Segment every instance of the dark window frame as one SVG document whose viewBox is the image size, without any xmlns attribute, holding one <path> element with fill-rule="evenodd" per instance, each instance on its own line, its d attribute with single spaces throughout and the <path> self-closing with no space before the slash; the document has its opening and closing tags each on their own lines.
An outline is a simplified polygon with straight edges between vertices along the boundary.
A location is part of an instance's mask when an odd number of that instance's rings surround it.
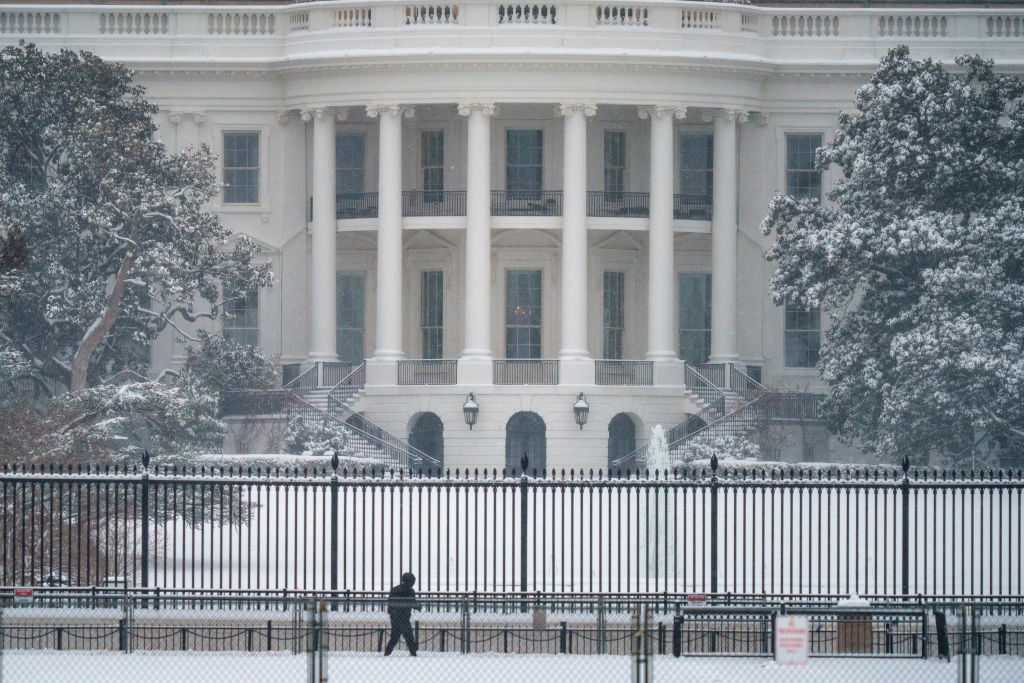
<svg viewBox="0 0 1024 683">
<path fill-rule="evenodd" d="M 692 364 L 701 364 L 707 362 L 710 353 L 712 322 L 711 291 L 713 273 L 685 272 L 678 274 L 677 285 L 678 335 L 679 357 Z M 699 312 L 696 317 L 703 317 L 705 325 L 691 325 L 692 320 L 688 313 L 696 313 L 684 308 L 688 302 L 684 290 L 684 282 L 703 280 L 703 307 L 702 316 Z"/>
<path fill-rule="evenodd" d="M 223 204 L 253 205 L 260 203 L 260 158 L 261 130 L 222 130 L 223 162 Z"/>
<path fill-rule="evenodd" d="M 421 278 L 420 309 L 421 347 L 422 359 L 439 359 L 444 357 L 444 272 L 440 270 L 422 271 Z"/>
<path fill-rule="evenodd" d="M 543 320 L 543 271 L 532 269 L 508 269 L 506 274 L 505 311 L 506 359 L 541 359 L 543 354 L 542 340 Z"/>
<path fill-rule="evenodd" d="M 602 312 L 602 358 L 607 359 L 622 359 L 624 355 L 625 309 L 625 271 L 604 271 L 602 275 L 602 295 L 603 299 Z"/>
<path fill-rule="evenodd" d="M 822 171 L 816 164 L 816 150 L 823 145 L 823 135 L 819 133 L 785 133 L 785 171 L 786 193 L 796 198 L 820 201 L 822 194 Z"/>
</svg>

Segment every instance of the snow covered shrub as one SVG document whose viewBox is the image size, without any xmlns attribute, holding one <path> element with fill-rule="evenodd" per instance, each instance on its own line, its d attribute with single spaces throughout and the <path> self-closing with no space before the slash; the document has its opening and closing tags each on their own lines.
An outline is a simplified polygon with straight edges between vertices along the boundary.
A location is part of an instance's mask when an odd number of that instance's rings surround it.
<svg viewBox="0 0 1024 683">
<path fill-rule="evenodd" d="M 957 58 L 957 68 L 948 70 L 936 61 L 912 59 L 906 46 L 891 50 L 869 82 L 856 91 L 856 112 L 841 114 L 835 138 L 817 152 L 821 167 L 837 166 L 839 179 L 824 202 L 781 195 L 774 198 L 762 228 L 776 239 L 767 256 L 777 266 L 770 285 L 776 303 L 827 309 L 831 321 L 820 351 L 819 368 L 831 391 L 823 408 L 831 431 L 889 460 L 920 462 L 933 454 L 959 465 L 972 456 L 978 442 L 991 438 L 1008 450 L 1024 448 L 1024 179 L 1020 166 L 1024 144 L 1024 82 L 1017 75 L 996 73 L 992 64 L 977 57 Z"/>
<path fill-rule="evenodd" d="M 287 452 L 295 454 L 328 455 L 336 453 L 340 456 L 344 456 L 349 436 L 347 430 L 339 424 L 329 420 L 324 420 L 317 423 L 311 424 L 300 415 L 295 415 L 290 418 L 285 436 L 285 447 Z"/>
<path fill-rule="evenodd" d="M 736 460 L 757 460 L 760 456 L 760 446 L 745 437 L 732 435 L 724 436 L 699 435 L 690 439 L 675 453 L 677 461 L 687 463 L 695 461 L 709 460 L 715 454 L 719 460 L 729 459 Z"/>
</svg>

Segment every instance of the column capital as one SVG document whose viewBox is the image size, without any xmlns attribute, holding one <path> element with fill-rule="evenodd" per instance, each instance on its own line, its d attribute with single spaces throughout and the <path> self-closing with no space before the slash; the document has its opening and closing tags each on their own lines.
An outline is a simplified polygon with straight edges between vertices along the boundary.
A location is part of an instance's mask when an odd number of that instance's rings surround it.
<svg viewBox="0 0 1024 683">
<path fill-rule="evenodd" d="M 686 119 L 687 113 L 687 107 L 680 105 L 659 105 L 655 106 L 638 107 L 638 115 L 640 119 L 659 119 L 674 118 L 678 120 Z"/>
<path fill-rule="evenodd" d="M 702 119 L 705 123 L 712 123 L 716 118 L 724 120 L 730 123 L 746 123 L 749 119 L 749 112 L 745 110 L 727 108 L 714 111 L 708 111 L 703 114 Z"/>
<path fill-rule="evenodd" d="M 592 117 L 596 115 L 597 109 L 597 105 L 593 103 L 562 103 L 555 106 L 555 115 L 558 116 L 566 117 L 581 113 L 586 117 Z"/>
<path fill-rule="evenodd" d="M 366 106 L 366 113 L 369 118 L 376 118 L 381 117 L 386 114 L 396 117 L 409 118 L 413 118 L 415 111 L 414 106 L 395 104 L 375 104 Z"/>
<path fill-rule="evenodd" d="M 486 116 L 492 117 L 496 115 L 498 106 L 494 103 L 471 102 L 469 103 L 459 103 L 457 106 L 457 111 L 460 116 L 469 116 L 474 112 L 479 112 Z"/>
<path fill-rule="evenodd" d="M 172 125 L 177 126 L 182 122 L 183 118 L 183 113 L 179 111 L 172 111 L 167 113 L 168 120 Z"/>
<path fill-rule="evenodd" d="M 316 107 L 314 108 L 299 110 L 301 120 L 307 123 L 314 120 L 318 121 L 322 121 L 333 114 L 336 121 L 343 121 L 347 119 L 347 108 L 323 107 Z"/>
<path fill-rule="evenodd" d="M 191 112 L 191 115 L 197 127 L 202 126 L 206 122 L 207 118 L 206 114 L 202 112 Z"/>
<path fill-rule="evenodd" d="M 770 116 L 769 112 L 761 111 L 763 112 L 759 112 L 758 119 L 758 126 L 764 127 L 768 125 L 770 120 Z"/>
<path fill-rule="evenodd" d="M 277 119 L 278 123 L 282 126 L 286 126 L 290 123 L 292 110 L 282 110 L 277 113 Z"/>
</svg>

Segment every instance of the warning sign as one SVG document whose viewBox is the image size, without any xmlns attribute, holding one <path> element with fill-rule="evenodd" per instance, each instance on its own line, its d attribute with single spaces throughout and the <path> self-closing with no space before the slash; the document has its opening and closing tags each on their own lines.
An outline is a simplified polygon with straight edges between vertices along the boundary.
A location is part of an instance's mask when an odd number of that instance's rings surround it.
<svg viewBox="0 0 1024 683">
<path fill-rule="evenodd" d="M 775 651 L 775 663 L 782 665 L 805 665 L 808 659 L 809 645 L 809 622 L 807 616 L 780 615 L 776 618 Z"/>
<path fill-rule="evenodd" d="M 30 588 L 15 588 L 14 593 L 14 602 L 15 606 L 30 606 L 33 601 L 33 590 Z"/>
</svg>

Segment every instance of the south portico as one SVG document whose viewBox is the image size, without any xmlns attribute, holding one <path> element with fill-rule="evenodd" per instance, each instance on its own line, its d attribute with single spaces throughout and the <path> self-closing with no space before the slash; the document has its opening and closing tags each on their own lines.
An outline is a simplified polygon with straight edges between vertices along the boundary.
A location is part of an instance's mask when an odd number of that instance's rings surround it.
<svg viewBox="0 0 1024 683">
<path fill-rule="evenodd" d="M 680 216 L 675 147 L 676 124 L 689 116 L 713 125 L 713 198 L 706 210 L 711 236 L 711 362 L 733 362 L 739 359 L 736 329 L 737 223 L 737 130 L 749 118 L 744 110 L 663 104 L 633 106 L 634 116 L 649 123 L 649 185 L 643 207 L 647 240 L 646 345 L 642 358 L 653 366 L 652 384 L 682 386 L 684 381 L 677 343 L 675 237 Z M 574 101 L 550 105 L 561 130 L 560 191 L 543 193 L 557 195 L 558 207 L 545 217 L 516 217 L 517 222 L 553 234 L 559 239 L 558 326 L 548 324 L 546 334 L 558 334 L 557 353 L 544 358 L 558 361 L 558 384 L 589 386 L 595 384 L 595 359 L 602 356 L 591 349 L 589 317 L 594 314 L 588 267 L 588 231 L 595 230 L 593 187 L 600 184 L 588 170 L 588 153 L 595 145 L 588 137 L 588 124 L 597 114 L 599 103 Z M 451 105 L 465 127 L 464 157 L 465 179 L 464 205 L 451 211 L 453 220 L 464 221 L 462 245 L 462 297 L 456 306 L 445 306 L 462 320 L 461 349 L 457 354 L 457 384 L 478 385 L 494 384 L 495 358 L 502 359 L 493 338 L 494 282 L 492 236 L 512 201 L 527 204 L 528 191 L 500 191 L 492 181 L 493 154 L 496 139 L 493 122 L 505 103 L 466 101 Z M 374 230 L 376 241 L 376 331 L 366 363 L 366 385 L 398 385 L 398 365 L 409 356 L 404 346 L 403 297 L 409 286 L 403 280 L 403 228 L 409 208 L 402 183 L 409 161 L 402 153 L 416 143 L 403 143 L 403 123 L 416 117 L 416 104 L 395 103 L 364 106 L 365 119 L 376 122 L 378 164 Z M 308 321 L 309 325 L 308 361 L 336 362 L 336 258 L 339 232 L 346 220 L 339 213 L 339 192 L 335 182 L 335 137 L 338 124 L 345 122 L 353 106 L 322 106 L 301 108 L 301 118 L 311 129 L 311 195 Z"/>
</svg>

